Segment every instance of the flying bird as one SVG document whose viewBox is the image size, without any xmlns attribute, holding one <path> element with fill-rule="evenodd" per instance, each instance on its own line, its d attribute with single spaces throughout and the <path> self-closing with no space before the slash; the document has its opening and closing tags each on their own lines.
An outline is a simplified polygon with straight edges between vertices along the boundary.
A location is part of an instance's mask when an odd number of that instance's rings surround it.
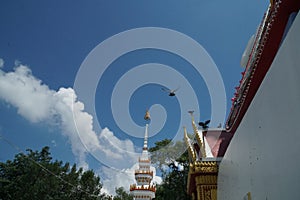
<svg viewBox="0 0 300 200">
<path fill-rule="evenodd" d="M 179 87 L 177 89 L 173 90 L 168 89 L 166 88 L 162 88 L 162 90 L 170 94 L 168 95 L 170 96 L 175 96 L 176 95 L 175 92 L 178 91 Z"/>
<path fill-rule="evenodd" d="M 202 129 L 206 129 L 210 126 L 207 125 L 210 123 L 210 120 L 206 120 L 205 122 L 201 122 L 197 123 L 200 124 L 198 125 L 202 127 Z"/>
</svg>

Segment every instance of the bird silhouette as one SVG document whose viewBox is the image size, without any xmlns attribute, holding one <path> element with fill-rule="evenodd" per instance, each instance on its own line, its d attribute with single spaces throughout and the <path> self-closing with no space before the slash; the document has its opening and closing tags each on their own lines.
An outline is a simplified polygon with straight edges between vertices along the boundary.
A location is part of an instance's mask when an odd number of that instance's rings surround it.
<svg viewBox="0 0 300 200">
<path fill-rule="evenodd" d="M 174 90 L 171 90 L 166 88 L 162 88 L 162 90 L 170 94 L 168 95 L 170 96 L 175 96 L 176 95 L 175 92 L 178 91 L 179 87 Z"/>
<path fill-rule="evenodd" d="M 200 124 L 198 125 L 202 127 L 202 129 L 206 129 L 210 126 L 207 125 L 210 123 L 210 120 L 206 120 L 205 122 L 201 122 L 197 123 Z"/>
</svg>

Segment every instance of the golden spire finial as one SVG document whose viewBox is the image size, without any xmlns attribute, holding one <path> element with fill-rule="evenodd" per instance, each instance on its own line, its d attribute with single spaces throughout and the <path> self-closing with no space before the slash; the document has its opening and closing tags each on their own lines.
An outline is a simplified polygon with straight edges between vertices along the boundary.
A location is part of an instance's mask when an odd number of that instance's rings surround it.
<svg viewBox="0 0 300 200">
<path fill-rule="evenodd" d="M 194 116 L 193 115 L 194 111 L 188 111 L 188 113 L 190 113 L 192 121 L 192 125 L 195 136 L 198 131 L 197 127 L 194 120 Z"/>
<path fill-rule="evenodd" d="M 147 121 L 151 119 L 150 116 L 150 114 L 147 108 L 144 118 L 146 121 Z"/>
</svg>

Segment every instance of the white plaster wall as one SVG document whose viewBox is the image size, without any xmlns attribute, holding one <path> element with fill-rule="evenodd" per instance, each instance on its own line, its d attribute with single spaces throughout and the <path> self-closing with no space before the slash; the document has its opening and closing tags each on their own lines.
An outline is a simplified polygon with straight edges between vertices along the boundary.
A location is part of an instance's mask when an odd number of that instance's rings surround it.
<svg viewBox="0 0 300 200">
<path fill-rule="evenodd" d="M 247 199 L 247 191 L 251 193 L 252 200 L 267 200 L 300 199 L 300 38 L 300 16 L 298 14 L 272 65 L 252 102 L 228 148 L 220 166 L 218 185 L 218 199 L 235 200 L 240 200 Z"/>
</svg>

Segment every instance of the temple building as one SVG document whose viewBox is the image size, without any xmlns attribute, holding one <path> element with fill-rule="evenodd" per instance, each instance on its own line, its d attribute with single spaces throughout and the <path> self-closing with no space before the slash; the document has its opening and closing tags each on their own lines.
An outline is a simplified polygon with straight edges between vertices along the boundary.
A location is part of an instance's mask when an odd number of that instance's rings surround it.
<svg viewBox="0 0 300 200">
<path fill-rule="evenodd" d="M 192 140 L 184 127 L 184 138 L 188 149 L 190 166 L 189 171 L 187 183 L 187 192 L 191 195 L 193 200 L 217 200 L 217 190 L 218 170 L 220 162 L 230 141 L 232 136 L 221 128 L 206 128 L 202 130 L 198 129 L 194 119 L 193 113 L 190 113 L 192 118 L 193 135 L 192 133 Z"/>
<path fill-rule="evenodd" d="M 150 200 L 156 197 L 155 196 L 156 187 L 152 182 L 153 176 L 153 172 L 150 168 L 151 164 L 150 154 L 149 156 L 147 141 L 148 143 L 148 124 L 146 124 L 145 130 L 144 143 L 143 150 L 141 155 L 138 160 L 139 164 L 139 168 L 135 171 L 135 176 L 136 184 L 130 185 L 130 192 L 133 196 L 135 200 Z M 150 120 L 150 116 L 148 110 L 145 116 L 145 120 Z"/>
<path fill-rule="evenodd" d="M 187 189 L 188 193 L 192 195 L 193 199 L 202 200 L 212 200 L 217 199 L 217 194 L 219 200 L 284 199 L 300 199 L 300 177 L 299 173 L 300 163 L 298 159 L 300 139 L 299 129 L 300 109 L 300 94 L 299 90 L 300 80 L 300 70 L 299 66 L 300 58 L 300 41 L 299 37 L 300 29 L 300 1 L 290 0 L 272 0 L 254 34 L 250 39 L 242 57 L 242 66 L 245 67 L 233 97 L 231 109 L 225 124 L 225 129 L 204 129 L 200 132 L 192 121 L 195 140 L 185 132 L 185 139 L 188 149 L 190 160 L 190 167 L 188 176 Z M 208 154 L 213 153 L 210 159 Z M 208 144 L 210 150 L 206 149 Z"/>
</svg>

